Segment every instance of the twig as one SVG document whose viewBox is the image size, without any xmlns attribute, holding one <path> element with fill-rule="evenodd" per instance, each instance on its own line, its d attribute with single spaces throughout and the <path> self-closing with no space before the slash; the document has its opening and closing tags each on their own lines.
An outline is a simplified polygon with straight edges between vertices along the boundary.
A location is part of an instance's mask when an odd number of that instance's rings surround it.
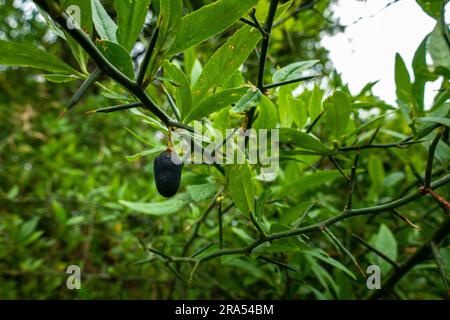
<svg viewBox="0 0 450 320">
<path fill-rule="evenodd" d="M 397 268 L 400 266 L 394 261 L 383 253 L 371 245 L 362 238 L 355 234 L 352 235 L 352 236 L 368 249 L 370 250 L 379 256 L 394 267 Z"/>
<path fill-rule="evenodd" d="M 245 247 L 230 249 L 219 250 L 206 255 L 200 258 L 203 262 L 209 260 L 222 256 L 229 255 L 243 254 L 251 252 L 253 249 L 266 242 L 270 242 L 276 240 L 313 232 L 322 231 L 324 227 L 327 227 L 333 225 L 338 222 L 356 216 L 379 213 L 388 211 L 412 202 L 424 196 L 425 195 L 419 191 L 391 202 L 376 206 L 356 209 L 346 210 L 340 214 L 329 218 L 317 223 L 308 226 L 296 228 L 290 230 L 272 234 L 267 236 L 265 239 L 259 239 L 252 242 L 252 243 Z M 450 174 L 449 174 L 431 184 L 432 189 L 436 189 L 450 183 Z M 198 259 L 179 257 L 172 257 L 172 261 L 191 263 L 196 263 Z"/>
<path fill-rule="evenodd" d="M 327 157 L 329 158 L 329 159 L 336 168 L 340 173 L 347 181 L 351 181 L 351 180 L 345 173 L 342 168 L 331 155 Z"/>
<path fill-rule="evenodd" d="M 136 82 L 139 87 L 142 87 L 144 80 L 145 75 L 155 47 L 156 45 L 159 33 L 159 27 L 156 27 L 150 39 L 149 44 L 142 62 L 141 63 Z"/>
<path fill-rule="evenodd" d="M 262 92 L 264 92 L 264 79 L 266 63 L 269 48 L 270 40 L 271 33 L 278 5 L 279 0 L 270 0 L 269 12 L 265 23 L 264 28 L 265 33 L 263 36 L 261 47 L 261 52 L 259 62 L 258 77 L 257 84 L 257 88 Z M 253 124 L 256 108 L 257 107 L 253 107 L 247 112 L 246 119 L 246 128 L 250 128 Z"/>
<path fill-rule="evenodd" d="M 430 187 L 432 171 L 433 162 L 436 148 L 441 137 L 441 132 L 438 132 L 431 143 L 429 147 L 427 162 L 426 168 L 425 170 L 424 187 L 427 189 L 431 188 Z"/>
<path fill-rule="evenodd" d="M 352 208 L 353 194 L 355 187 L 355 183 L 356 173 L 359 157 L 360 154 L 359 149 L 356 153 L 353 165 L 351 171 L 351 175 L 349 181 L 349 191 L 347 203 L 345 209 L 346 210 L 351 210 Z"/>
<path fill-rule="evenodd" d="M 439 250 L 435 242 L 431 240 L 430 245 L 431 249 L 436 262 L 437 267 L 444 285 L 447 290 L 448 293 L 450 293 L 450 289 L 448 279 L 445 263 L 442 258 L 440 254 Z"/>
<path fill-rule="evenodd" d="M 322 111 L 313 121 L 312 123 L 308 128 L 306 132 L 307 133 L 309 134 L 318 122 L 323 115 L 325 113 Z"/>
<path fill-rule="evenodd" d="M 412 222 L 406 217 L 404 216 L 399 212 L 395 209 L 393 209 L 392 212 L 394 215 L 398 217 L 402 220 L 412 228 L 417 230 L 422 231 L 422 229 L 418 226 L 416 225 Z"/>
<path fill-rule="evenodd" d="M 378 149 L 397 148 L 402 148 L 406 146 L 407 146 L 424 142 L 424 141 L 421 140 L 417 141 L 407 141 L 403 140 L 396 143 L 386 144 L 375 144 L 356 146 L 349 146 L 340 148 L 339 151 L 344 152 L 367 149 Z"/>
</svg>

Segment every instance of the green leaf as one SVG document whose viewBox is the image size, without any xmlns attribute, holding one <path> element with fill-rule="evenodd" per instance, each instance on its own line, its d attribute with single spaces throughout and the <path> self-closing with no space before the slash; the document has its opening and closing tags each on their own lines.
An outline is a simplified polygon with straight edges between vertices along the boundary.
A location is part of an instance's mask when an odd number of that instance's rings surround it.
<svg viewBox="0 0 450 320">
<path fill-rule="evenodd" d="M 257 109 L 257 117 L 254 123 L 253 127 L 258 130 L 261 129 L 273 129 L 277 127 L 278 118 L 276 106 L 272 102 L 267 96 L 263 95 L 259 106 Z"/>
<path fill-rule="evenodd" d="M 302 128 L 306 124 L 307 118 L 307 112 L 305 103 L 301 99 L 297 99 L 292 96 L 291 90 L 286 86 L 279 89 L 279 111 L 281 126 L 284 127 L 290 127 L 294 122 L 298 128 Z"/>
<path fill-rule="evenodd" d="M 418 122 L 428 122 L 437 123 L 446 126 L 446 127 L 450 127 L 450 120 L 449 118 L 439 117 L 423 117 L 419 118 L 416 118 L 415 121 Z"/>
<path fill-rule="evenodd" d="M 185 207 L 189 202 L 189 201 L 178 199 L 171 199 L 166 201 L 160 202 L 146 203 L 136 202 L 132 202 L 121 200 L 119 202 L 126 207 L 134 211 L 145 214 L 155 216 L 160 216 L 173 214 L 179 211 Z"/>
<path fill-rule="evenodd" d="M 450 49 L 445 41 L 444 36 L 442 30 L 442 26 L 439 21 L 436 26 L 432 32 L 430 36 L 429 51 L 431 56 L 434 63 L 434 68 L 443 67 L 450 71 Z"/>
<path fill-rule="evenodd" d="M 117 43 L 117 38 L 116 34 L 117 30 L 117 26 L 111 18 L 99 0 L 91 0 L 92 15 L 92 19 L 94 23 L 95 28 L 97 32 L 100 36 L 102 40 L 106 40 Z"/>
<path fill-rule="evenodd" d="M 194 185 L 190 185 L 186 187 L 186 189 L 193 201 L 197 201 L 196 202 L 205 200 L 210 198 L 215 194 L 217 189 L 217 185 L 214 183 L 205 183 L 207 184 Z"/>
<path fill-rule="evenodd" d="M 405 63 L 402 57 L 397 52 L 395 60 L 395 76 L 396 90 L 397 96 L 400 101 L 407 102 L 409 99 L 408 95 L 411 95 L 412 90 L 412 86 L 410 76 Z"/>
<path fill-rule="evenodd" d="M 114 6 L 117 13 L 117 22 L 118 26 L 117 35 L 118 42 L 127 50 L 130 51 L 135 43 L 142 29 L 148 10 L 150 4 L 150 0 L 114 0 Z"/>
<path fill-rule="evenodd" d="M 20 44 L 4 40 L 0 40 L 0 65 L 12 66 L 31 67 L 62 74 L 78 74 L 78 72 L 62 61 L 57 57 L 42 50 L 38 49 L 33 46 L 24 44 Z"/>
<path fill-rule="evenodd" d="M 80 78 L 74 75 L 55 74 L 45 74 L 43 75 L 42 75 L 45 79 L 51 82 L 58 83 L 65 83 L 73 81 L 78 79 Z"/>
<path fill-rule="evenodd" d="M 281 127 L 288 128 L 292 126 L 293 120 L 289 111 L 290 106 L 289 105 L 289 97 L 291 97 L 291 91 L 289 87 L 290 86 L 284 86 L 279 89 L 278 100 L 278 108 L 280 123 Z"/>
<path fill-rule="evenodd" d="M 106 40 L 97 40 L 97 47 L 108 60 L 112 64 L 119 70 L 128 77 L 133 80 L 134 78 L 134 72 L 132 60 L 127 50 L 120 45 L 116 43 Z"/>
<path fill-rule="evenodd" d="M 128 156 L 126 156 L 127 160 L 130 161 L 135 161 L 140 159 L 143 157 L 147 156 L 161 153 L 162 151 L 166 149 L 167 148 L 161 147 L 157 147 L 147 150 L 145 150 L 136 154 Z"/>
<path fill-rule="evenodd" d="M 301 76 L 301 73 L 309 69 L 320 61 L 316 60 L 310 60 L 308 61 L 304 61 L 293 63 L 275 72 L 273 76 L 273 82 L 276 83 L 295 79 Z"/>
<path fill-rule="evenodd" d="M 349 122 L 352 109 L 350 99 L 348 95 L 344 92 L 336 91 L 333 95 L 329 97 L 324 101 L 325 119 L 327 127 L 331 132 L 333 134 L 334 138 L 339 139 L 345 132 Z"/>
<path fill-rule="evenodd" d="M 263 279 L 265 278 L 265 275 L 263 271 L 252 263 L 246 261 L 235 257 L 229 258 L 222 262 L 222 265 L 227 266 L 231 266 L 239 268 L 246 271 L 253 276 Z"/>
<path fill-rule="evenodd" d="M 193 89 L 193 93 L 194 105 L 196 105 L 212 93 L 212 89 L 223 84 L 232 77 L 234 73 L 244 62 L 260 40 L 261 36 L 259 31 L 249 26 L 244 26 L 232 35 L 226 43 L 219 48 L 212 56 L 204 67 L 202 72 Z"/>
<path fill-rule="evenodd" d="M 298 197 L 308 192 L 314 191 L 318 188 L 323 188 L 324 184 L 330 183 L 339 178 L 344 178 L 338 170 L 324 170 L 322 171 L 316 171 L 313 173 L 305 175 L 291 182 L 288 182 L 280 188 L 279 195 L 282 196 L 294 196 Z M 346 172 L 347 174 L 350 172 Z"/>
<path fill-rule="evenodd" d="M 231 196 L 236 206 L 244 215 L 248 216 L 250 212 L 254 212 L 254 192 L 252 178 L 252 173 L 250 167 L 247 165 L 234 165 L 227 168 L 227 175 L 229 183 L 229 188 Z"/>
<path fill-rule="evenodd" d="M 443 7 L 444 3 L 448 2 L 448 0 L 442 1 L 444 0 L 416 0 L 416 1 L 428 15 L 435 19 L 438 19 L 441 15 L 442 5 Z"/>
<path fill-rule="evenodd" d="M 300 131 L 295 129 L 287 128 L 279 128 L 279 136 L 280 142 L 288 143 L 300 148 L 308 150 L 314 151 L 321 154 L 328 154 L 331 150 L 325 146 L 322 142 L 315 137 L 309 134 Z"/>
<path fill-rule="evenodd" d="M 179 33 L 178 33 L 171 49 L 169 55 L 173 55 L 184 51 L 201 43 L 206 40 L 223 31 L 229 27 L 250 10 L 259 0 L 248 0 L 244 1 L 240 0 L 219 0 L 187 15 L 182 18 Z"/>
<path fill-rule="evenodd" d="M 74 5 L 78 6 L 80 10 L 75 13 L 80 14 L 80 19 L 81 27 L 84 31 L 90 35 L 94 34 L 93 33 L 92 11 L 91 6 L 91 0 L 61 0 L 61 5 L 66 11 L 70 6 Z M 87 69 L 88 62 L 89 60 L 89 56 L 73 37 L 69 35 L 65 30 L 64 33 L 70 48 L 82 71 L 87 74 L 89 73 Z M 72 13 L 68 12 L 70 14 Z"/>
<path fill-rule="evenodd" d="M 256 88 L 250 88 L 247 92 L 237 103 L 231 110 L 232 112 L 237 113 L 243 113 L 251 109 L 256 106 L 260 103 L 262 94 L 260 90 Z"/>
<path fill-rule="evenodd" d="M 186 116 L 185 121 L 187 123 L 191 122 L 191 121 L 200 119 L 207 116 L 212 113 L 220 110 L 230 105 L 238 102 L 243 95 L 247 92 L 248 88 L 242 87 L 244 88 L 239 88 L 227 89 L 219 92 L 213 95 L 202 102 L 192 109 L 192 111 Z"/>
<path fill-rule="evenodd" d="M 165 76 L 173 82 L 177 82 L 177 86 L 169 84 L 171 87 L 173 92 L 175 92 L 175 98 L 178 107 L 180 111 L 182 120 L 190 113 L 192 105 L 192 97 L 190 84 L 188 79 L 184 72 L 175 65 L 166 60 L 163 65 L 164 71 Z"/>
<path fill-rule="evenodd" d="M 158 38 L 146 73 L 144 85 L 149 83 L 149 82 L 154 76 L 163 62 L 165 58 L 169 56 L 168 52 L 174 42 L 180 27 L 182 16 L 183 7 L 182 0 L 160 0 L 160 10 L 158 20 L 159 31 Z"/>
<path fill-rule="evenodd" d="M 396 262 L 398 253 L 397 250 L 397 243 L 395 237 L 391 231 L 386 225 L 382 224 L 379 229 L 378 233 L 371 238 L 370 244 L 390 258 Z M 380 266 L 383 276 L 393 267 L 391 265 L 380 257 L 373 253 L 370 253 L 371 261 L 375 263 Z"/>
<path fill-rule="evenodd" d="M 381 194 L 380 190 L 383 190 L 384 179 L 385 175 L 382 159 L 378 156 L 373 155 L 369 157 L 368 166 L 368 171 L 371 183 L 370 188 L 368 192 L 369 198 L 376 201 Z"/>
<path fill-rule="evenodd" d="M 315 85 L 310 97 L 308 109 L 309 111 L 311 122 L 315 120 L 319 115 L 322 111 L 322 100 L 324 92 L 320 89 L 319 85 L 315 84 Z"/>
<path fill-rule="evenodd" d="M 347 268 L 339 262 L 328 255 L 327 253 L 320 249 L 308 249 L 301 252 L 307 255 L 309 255 L 322 261 L 340 270 L 349 276 L 354 280 L 356 280 L 356 276 Z"/>
</svg>

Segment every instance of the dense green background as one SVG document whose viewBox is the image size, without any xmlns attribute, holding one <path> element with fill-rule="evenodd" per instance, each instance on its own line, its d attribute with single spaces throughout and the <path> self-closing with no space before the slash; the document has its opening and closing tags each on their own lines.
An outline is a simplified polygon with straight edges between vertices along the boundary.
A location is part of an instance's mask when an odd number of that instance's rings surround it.
<svg viewBox="0 0 450 320">
<path fill-rule="evenodd" d="M 380 264 L 384 279 L 392 268 L 354 239 L 351 234 L 358 235 L 396 261 L 401 262 L 411 255 L 448 216 L 430 196 L 400 208 L 400 212 L 421 227 L 422 231 L 414 230 L 389 212 L 352 218 L 330 227 L 332 234 L 320 232 L 281 240 L 249 256 L 227 256 L 206 262 L 199 267 L 190 285 L 188 281 L 193 265 L 183 263 L 176 274 L 164 263 L 142 249 L 139 238 L 149 246 L 179 257 L 187 240 L 216 192 L 224 187 L 222 208 L 227 207 L 234 202 L 226 181 L 214 168 L 206 166 L 185 166 L 180 199 L 197 194 L 195 186 L 206 194 L 180 210 L 159 217 L 124 207 L 119 200 L 153 203 L 165 200 L 157 194 L 153 181 L 152 164 L 154 156 L 128 157 L 150 148 L 145 142 L 162 147 L 165 142 L 156 130 L 128 111 L 86 116 L 85 111 L 118 103 L 99 86 L 93 87 L 78 106 L 63 117 L 58 117 L 81 82 L 53 83 L 45 81 L 40 70 L 0 67 L 0 298 L 114 299 L 229 298 L 346 299 L 363 298 L 368 292 L 365 281 L 340 245 L 348 249 L 364 270 L 371 264 Z M 420 134 L 424 122 L 416 119 L 434 116 L 448 121 L 449 51 L 442 39 L 425 42 L 416 55 L 413 77 L 403 69 L 401 57 L 397 58 L 396 77 L 399 100 L 396 106 L 387 105 L 371 94 L 371 84 L 360 93 L 351 93 L 335 72 L 325 49 L 320 46 L 320 37 L 326 33 L 340 32 L 341 28 L 329 10 L 330 2 L 324 0 L 315 2 L 314 10 L 306 10 L 274 29 L 269 55 L 266 83 L 271 83 L 272 74 L 279 68 L 297 61 L 316 59 L 320 61 L 314 68 L 314 73 L 323 75 L 321 94 L 327 97 L 336 90 L 340 92 L 326 102 L 311 103 L 312 84 L 305 85 L 297 101 L 289 97 L 291 90 L 270 91 L 269 96 L 278 107 L 286 99 L 308 109 L 307 120 L 296 119 L 296 112 L 271 119 L 285 126 L 301 128 L 314 120 L 313 113 L 329 108 L 342 94 L 351 104 L 351 121 L 342 136 L 333 125 L 338 117 L 328 112 L 315 126 L 313 132 L 328 147 L 366 143 L 379 127 L 375 143 L 380 144 L 395 142 L 412 135 L 425 142 L 405 148 L 368 149 L 361 152 L 353 203 L 355 208 L 371 206 L 396 199 L 418 188 L 417 175 L 422 176 L 425 169 L 428 147 L 436 132 Z M 312 224 L 339 213 L 346 204 L 348 184 L 326 156 L 295 155 L 289 146 L 277 181 L 270 183 L 254 182 L 255 195 L 260 196 L 265 188 L 271 191 L 265 204 L 263 224 L 272 232 L 291 229 L 311 203 L 317 203 L 303 224 Z M 39 47 L 58 56 L 73 67 L 78 68 L 67 44 L 52 33 L 29 1 L 0 0 L 0 38 Z M 433 258 L 418 265 L 401 280 L 389 299 L 442 299 L 448 296 Z M 232 207 L 224 216 L 224 243 L 227 248 L 241 247 L 258 237 L 256 230 L 236 208 Z M 187 56 L 197 58 L 197 68 L 206 63 L 211 56 L 243 23 L 238 23 L 175 60 L 186 69 Z M 217 206 L 203 223 L 189 254 L 218 240 Z M 422 83 L 439 78 L 445 79 L 431 111 L 424 110 L 420 94 Z M 449 172 L 448 136 L 439 142 L 434 163 L 434 180 Z M 234 82 L 239 85 L 245 80 L 255 83 L 258 69 L 258 55 L 252 53 Z M 83 269 L 82 290 L 70 291 L 65 287 L 67 265 L 78 264 Z M 216 126 L 239 126 L 241 119 L 236 116 L 223 120 L 224 114 L 220 113 L 208 116 Z M 146 44 L 159 12 L 158 1 L 152 1 L 153 18 L 144 29 L 140 39 Z M 170 113 L 169 107 L 160 85 L 156 81 L 148 91 Z M 348 174 L 355 152 L 339 153 L 337 160 Z M 183 1 L 185 14 L 214 1 Z M 440 252 L 448 270 L 450 258 L 447 239 L 442 243 Z M 437 19 L 434 8 L 439 1 L 418 1 Z M 104 76 L 101 83 L 118 94 L 123 91 Z M 116 17 L 112 1 L 102 1 L 111 16 Z M 450 189 L 440 188 L 438 193 L 448 199 Z M 426 65 L 423 56 L 429 52 L 434 59 Z M 308 1 L 295 1 L 289 12 Z M 261 0 L 258 8 L 268 7 L 268 1 Z M 272 263 L 268 259 L 284 263 L 288 268 Z M 298 121 L 291 123 L 285 120 L 293 117 Z M 135 265 L 150 258 L 152 262 Z M 94 70 L 91 61 L 87 69 Z"/>
</svg>

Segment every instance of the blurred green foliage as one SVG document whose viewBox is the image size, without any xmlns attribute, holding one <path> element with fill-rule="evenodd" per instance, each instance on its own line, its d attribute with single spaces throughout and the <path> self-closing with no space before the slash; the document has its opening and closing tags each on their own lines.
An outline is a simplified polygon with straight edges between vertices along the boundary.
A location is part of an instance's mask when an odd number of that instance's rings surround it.
<svg viewBox="0 0 450 320">
<path fill-rule="evenodd" d="M 173 200 L 165 200 L 157 194 L 152 173 L 153 152 L 143 155 L 143 150 L 163 147 L 166 142 L 163 134 L 130 111 L 86 116 L 85 111 L 117 104 L 114 94 L 126 93 L 104 76 L 76 108 L 60 118 L 60 114 L 81 82 L 53 83 L 45 81 L 41 71 L 0 66 L 0 299 L 54 299 L 216 299 L 220 298 L 353 299 L 363 298 L 368 292 L 365 281 L 346 252 L 346 247 L 365 270 L 371 263 L 380 265 L 383 278 L 388 276 L 391 266 L 351 237 L 357 234 L 396 262 L 403 261 L 421 245 L 446 216 L 436 201 L 428 196 L 399 209 L 423 230 L 413 230 L 399 218 L 388 212 L 356 217 L 337 223 L 327 231 L 281 239 L 257 247 L 251 255 L 224 256 L 203 263 L 189 284 L 192 265 L 165 263 L 143 249 L 141 243 L 174 256 L 191 255 L 202 250 L 199 256 L 218 250 L 218 205 L 210 206 L 215 194 L 222 189 L 221 208 L 230 208 L 223 216 L 223 240 L 226 248 L 243 247 L 259 236 L 246 216 L 232 205 L 240 192 L 227 187 L 227 179 L 211 166 L 185 166 L 180 194 Z M 274 91 L 260 102 L 267 114 L 261 111 L 258 125 L 265 126 L 278 122 L 297 133 L 284 150 L 280 173 L 275 182 L 254 181 L 257 217 L 267 234 L 296 228 L 305 210 L 310 212 L 301 225 L 309 225 L 338 214 L 347 204 L 348 184 L 328 156 L 302 154 L 304 134 L 300 129 L 307 127 L 324 112 L 311 131 L 320 141 L 313 140 L 307 150 L 332 150 L 367 143 L 376 132 L 376 144 L 387 144 L 413 136 L 426 142 L 407 147 L 363 150 L 360 157 L 352 206 L 358 208 L 385 203 L 415 191 L 419 185 L 416 179 L 425 171 L 429 141 L 435 136 L 436 119 L 448 119 L 448 70 L 443 63 L 428 65 L 416 55 L 414 84 L 398 56 L 396 70 L 398 106 L 387 105 L 371 93 L 371 83 L 361 93 L 351 93 L 338 75 L 320 42 L 321 35 L 342 30 L 331 14 L 330 1 L 294 1 L 287 14 L 299 6 L 314 2 L 314 10 L 306 10 L 274 28 L 265 78 L 267 84 L 277 70 L 296 61 L 319 60 L 312 70 L 326 77 L 320 86 L 304 85 L 300 94 L 294 97 L 291 92 L 297 85 Z M 39 47 L 54 54 L 73 67 L 78 65 L 68 45 L 51 32 L 30 1 L 0 1 L 0 38 Z M 402 279 L 389 298 L 405 299 L 440 299 L 448 296 L 434 262 L 430 259 L 418 265 Z M 212 54 L 243 24 L 239 23 L 173 60 L 187 73 L 188 85 L 192 84 Z M 420 108 L 420 98 L 413 89 L 439 76 L 444 80 L 431 111 Z M 223 87 L 232 88 L 257 78 L 259 53 L 252 52 L 240 73 L 236 73 Z M 434 163 L 433 180 L 449 172 L 448 137 L 439 142 Z M 82 290 L 69 291 L 65 284 L 69 264 L 82 267 Z M 207 115 L 217 129 L 239 125 L 239 117 L 228 117 L 228 109 Z M 152 1 L 152 19 L 148 19 L 140 39 L 145 45 L 159 13 L 159 1 Z M 160 86 L 152 85 L 147 92 L 169 113 L 169 105 Z M 349 176 L 354 154 L 341 152 L 334 158 Z M 185 14 L 214 1 L 183 1 Z M 450 255 L 447 238 L 439 251 L 449 270 Z M 444 50 L 440 38 L 433 40 L 434 55 L 441 57 Z M 103 1 L 108 12 L 115 19 L 113 1 Z M 189 248 L 186 244 L 200 222 L 197 236 Z M 446 186 L 437 192 L 447 200 L 450 188 Z M 300 104 L 309 111 L 300 115 L 295 108 Z M 268 7 L 268 1 L 260 1 L 257 9 Z M 137 44 L 131 55 L 142 55 Z M 177 85 L 169 90 L 176 93 Z"/>
</svg>

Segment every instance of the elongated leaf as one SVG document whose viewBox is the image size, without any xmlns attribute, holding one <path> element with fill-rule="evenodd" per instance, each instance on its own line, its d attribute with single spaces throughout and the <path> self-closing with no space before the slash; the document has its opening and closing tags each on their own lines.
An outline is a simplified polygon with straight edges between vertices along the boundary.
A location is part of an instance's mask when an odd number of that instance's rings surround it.
<svg viewBox="0 0 450 320">
<path fill-rule="evenodd" d="M 319 188 L 323 188 L 324 184 L 332 182 L 339 178 L 344 178 L 338 170 L 325 170 L 323 171 L 317 171 L 313 173 L 303 176 L 291 182 L 287 183 L 283 186 L 279 192 L 279 196 L 300 196 L 308 192 L 311 192 Z M 344 173 L 349 174 L 348 170 Z"/>
<path fill-rule="evenodd" d="M 386 225 L 382 224 L 379 229 L 378 233 L 371 239 L 370 244 L 374 246 L 374 247 L 382 252 L 388 257 L 395 261 L 397 260 L 398 251 L 397 250 L 397 243 L 395 237 L 391 231 Z M 371 253 L 372 261 L 379 265 L 381 269 L 383 276 L 393 267 L 389 263 L 373 253 Z"/>
<path fill-rule="evenodd" d="M 130 78 L 130 79 L 134 79 L 134 71 L 131 57 L 125 48 L 118 44 L 110 41 L 104 40 L 97 40 L 97 46 L 99 49 L 108 60 L 112 64 L 124 74 Z"/>
<path fill-rule="evenodd" d="M 36 48 L 30 45 L 20 44 L 4 40 L 0 40 L 0 65 L 12 66 L 31 67 L 62 74 L 78 74 L 78 72 L 62 61 L 57 57 L 42 50 Z"/>
<path fill-rule="evenodd" d="M 227 175 L 229 182 L 229 189 L 233 200 L 236 206 L 244 215 L 248 215 L 252 212 L 254 212 L 254 190 L 253 186 L 251 168 L 247 165 L 234 165 L 229 167 L 227 171 Z"/>
<path fill-rule="evenodd" d="M 272 102 L 267 96 L 263 95 L 261 98 L 261 102 L 257 110 L 257 117 L 254 123 L 253 127 L 258 130 L 259 129 L 272 129 L 277 127 L 278 119 L 277 110 L 275 106 Z"/>
<path fill-rule="evenodd" d="M 350 119 L 350 115 L 352 110 L 349 96 L 345 93 L 337 90 L 334 94 L 325 100 L 324 105 L 326 124 L 329 129 L 337 140 L 343 134 L 344 134 L 347 127 Z"/>
<path fill-rule="evenodd" d="M 430 36 L 429 51 L 433 61 L 436 68 L 439 67 L 446 68 L 448 73 L 450 70 L 450 50 L 444 38 L 442 30 L 442 26 L 439 21 L 436 26 L 432 32 Z"/>
<path fill-rule="evenodd" d="M 441 16 L 441 10 L 442 6 L 449 0 L 442 1 L 444 0 L 416 0 L 416 1 L 428 15 L 430 15 L 432 18 L 437 19 Z"/>
<path fill-rule="evenodd" d="M 65 83 L 73 81 L 78 79 L 80 78 L 74 75 L 70 75 L 52 74 L 46 74 L 42 76 L 47 80 L 51 82 L 58 83 Z"/>
<path fill-rule="evenodd" d="M 426 122 L 437 123 L 445 126 L 450 127 L 450 120 L 449 118 L 439 117 L 420 117 L 422 118 L 418 118 L 414 121 L 421 122 Z"/>
<path fill-rule="evenodd" d="M 313 136 L 295 129 L 285 128 L 280 128 L 279 131 L 279 136 L 280 142 L 289 143 L 295 146 L 300 148 L 317 152 L 323 154 L 328 154 L 331 150 L 327 147 L 319 140 Z"/>
<path fill-rule="evenodd" d="M 168 52 L 174 42 L 181 24 L 183 5 L 181 0 L 160 0 L 160 11 L 158 19 L 159 32 L 158 37 L 146 74 L 144 83 L 146 86 L 154 76 L 164 61 L 165 57 L 169 56 Z"/>
<path fill-rule="evenodd" d="M 247 111 L 258 105 L 260 102 L 262 94 L 260 90 L 256 88 L 250 88 L 247 92 L 237 103 L 232 109 L 231 111 L 237 113 L 242 113 Z"/>
<path fill-rule="evenodd" d="M 150 203 L 132 202 L 122 200 L 118 201 L 123 205 L 132 210 L 137 212 L 155 216 L 160 216 L 173 214 L 184 208 L 189 202 L 185 200 L 176 199 L 172 199 L 167 201 Z"/>
<path fill-rule="evenodd" d="M 117 22 L 118 26 L 117 35 L 118 42 L 127 50 L 130 51 L 135 43 L 143 26 L 148 10 L 150 4 L 150 0 L 114 0 L 114 6 L 117 13 Z"/>
<path fill-rule="evenodd" d="M 301 73 L 309 69 L 320 61 L 316 60 L 311 60 L 309 61 L 305 61 L 293 63 L 275 72 L 273 76 L 273 81 L 274 83 L 278 83 L 284 81 L 292 80 L 297 78 L 301 76 Z"/>
<path fill-rule="evenodd" d="M 395 73 L 396 91 L 398 99 L 405 102 L 408 101 L 408 95 L 410 95 L 412 91 L 412 86 L 410 76 L 405 63 L 402 57 L 397 53 L 395 60 Z"/>
<path fill-rule="evenodd" d="M 309 250 L 304 250 L 303 253 L 314 257 L 340 270 L 350 276 L 352 279 L 356 280 L 356 276 L 347 268 L 339 262 L 331 257 L 321 249 L 307 249 Z"/>
<path fill-rule="evenodd" d="M 230 105 L 238 102 L 248 89 L 244 87 L 242 88 L 226 89 L 215 94 L 205 100 L 194 108 L 192 110 L 187 116 L 185 120 L 186 123 L 203 118 L 214 112 L 218 111 Z"/>
<path fill-rule="evenodd" d="M 259 31 L 249 26 L 244 26 L 239 30 L 222 46 L 217 50 L 204 67 L 202 72 L 193 89 L 193 94 L 194 104 L 197 104 L 203 100 L 208 94 L 210 90 L 225 83 L 244 62 L 261 38 Z"/>
<path fill-rule="evenodd" d="M 205 183 L 207 184 L 191 185 L 187 186 L 186 188 L 193 201 L 197 201 L 196 202 L 205 200 L 210 198 L 215 194 L 217 189 L 217 185 L 214 183 Z"/>
<path fill-rule="evenodd" d="M 163 66 L 164 70 L 164 74 L 172 83 L 174 82 L 178 83 L 175 85 L 169 84 L 172 90 L 175 94 L 175 98 L 178 107 L 180 111 L 182 120 L 188 115 L 191 110 L 192 102 L 192 97 L 190 84 L 188 79 L 184 72 L 175 65 L 169 62 L 170 61 L 165 61 Z"/>
<path fill-rule="evenodd" d="M 117 26 L 110 16 L 108 14 L 103 6 L 99 0 L 91 0 L 92 15 L 92 19 L 94 23 L 95 28 L 97 32 L 100 36 L 102 40 L 106 40 L 117 43 L 117 38 L 116 34 L 117 30 Z"/>
<path fill-rule="evenodd" d="M 219 0 L 196 11 L 183 17 L 181 23 L 180 30 L 171 49 L 170 50 L 169 55 L 173 55 L 186 50 L 201 43 L 206 40 L 223 31 L 229 27 L 250 10 L 259 0 Z"/>
</svg>

